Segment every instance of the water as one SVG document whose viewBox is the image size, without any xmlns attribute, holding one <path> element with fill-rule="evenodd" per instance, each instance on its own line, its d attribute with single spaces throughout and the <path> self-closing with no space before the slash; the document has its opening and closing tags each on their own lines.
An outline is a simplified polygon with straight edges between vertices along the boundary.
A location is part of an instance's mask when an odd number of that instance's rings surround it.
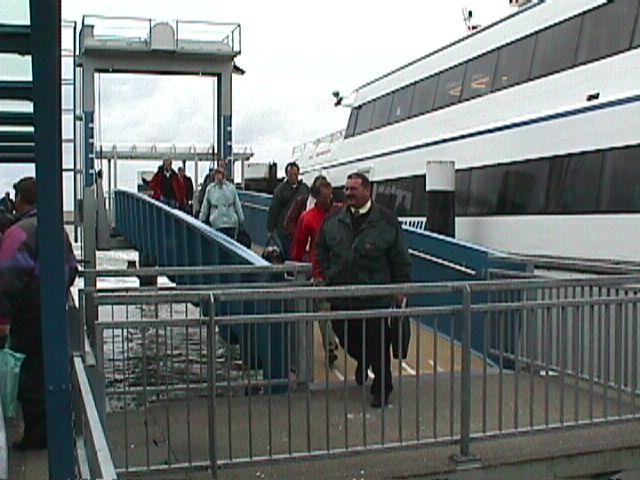
<svg viewBox="0 0 640 480">
<path fill-rule="evenodd" d="M 108 393 L 108 407 L 109 411 L 142 408 L 145 404 L 157 401 L 206 395 L 207 379 L 207 318 L 201 311 L 198 305 L 182 302 L 178 303 L 148 304 L 133 302 L 129 305 L 100 306 L 98 310 L 98 322 L 104 322 L 103 335 L 103 364 L 106 389 Z M 217 334 L 216 369 L 216 383 L 232 385 L 251 377 L 252 381 L 261 379 L 263 373 L 255 370 L 249 371 L 243 366 L 239 346 L 228 344 Z M 113 252 L 100 252 L 98 259 L 98 269 L 117 269 L 126 268 L 127 262 L 137 259 L 137 251 L 117 251 Z M 98 280 L 98 289 L 119 289 L 139 287 L 139 281 L 135 278 L 107 278 Z M 109 322 L 133 321 L 146 319 L 145 326 L 110 326 Z M 172 326 L 162 325 L 158 322 L 167 319 L 192 322 L 187 326 Z M 162 287 L 174 285 L 165 277 L 160 277 L 157 284 Z"/>
</svg>

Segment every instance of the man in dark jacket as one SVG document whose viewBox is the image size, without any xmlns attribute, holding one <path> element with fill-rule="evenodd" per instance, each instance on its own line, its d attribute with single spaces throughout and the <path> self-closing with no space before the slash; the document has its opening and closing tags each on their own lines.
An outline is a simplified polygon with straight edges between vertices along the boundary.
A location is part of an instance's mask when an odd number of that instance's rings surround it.
<svg viewBox="0 0 640 480">
<path fill-rule="evenodd" d="M 348 205 L 326 218 L 316 243 L 316 253 L 321 272 L 328 285 L 348 285 L 401 283 L 410 281 L 410 260 L 403 232 L 396 216 L 390 210 L 371 201 L 371 183 L 364 174 L 354 173 L 348 176 L 345 189 Z M 363 343 L 363 326 L 360 320 L 338 321 L 333 323 L 336 334 L 347 351 L 357 362 L 355 377 L 358 384 L 362 385 L 366 381 L 368 365 L 372 367 L 374 378 L 371 390 L 373 397 L 371 406 L 378 407 L 386 405 L 392 389 L 390 351 L 391 337 L 388 319 L 375 318 L 364 321 L 365 338 Z M 388 308 L 395 302 L 401 303 L 403 298 L 377 297 L 350 297 L 332 301 L 332 310 L 356 310 Z M 383 339 L 385 347 L 381 349 Z"/>
<path fill-rule="evenodd" d="M 37 244 L 37 214 L 36 205 L 37 195 L 36 182 L 33 177 L 25 177 L 15 184 L 17 221 L 2 237 L 0 244 L 0 329 L 4 333 L 9 327 L 12 350 L 26 355 L 21 367 L 18 391 L 18 399 L 21 404 L 24 423 L 23 438 L 12 446 L 18 450 L 47 448 L 42 339 L 39 268 Z M 77 264 L 69 239 L 65 233 L 65 279 L 61 279 L 69 287 L 75 279 L 77 272 Z"/>
<path fill-rule="evenodd" d="M 302 195 L 309 196 L 309 188 L 303 181 L 299 180 L 299 168 L 298 164 L 294 162 L 290 162 L 285 166 L 286 179 L 275 189 L 268 213 L 267 224 L 267 229 L 270 235 L 278 237 L 282 248 L 283 260 L 289 260 L 293 238 L 292 234 L 287 232 L 284 225 L 286 217 L 290 209 L 296 198 Z"/>
</svg>

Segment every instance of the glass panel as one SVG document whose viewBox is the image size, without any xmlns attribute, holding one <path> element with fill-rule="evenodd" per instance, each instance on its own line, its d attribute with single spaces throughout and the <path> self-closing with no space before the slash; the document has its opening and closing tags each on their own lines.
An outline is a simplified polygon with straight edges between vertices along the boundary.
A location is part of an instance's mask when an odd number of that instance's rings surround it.
<svg viewBox="0 0 640 480">
<path fill-rule="evenodd" d="M 462 85 L 466 64 L 463 64 L 441 73 L 439 77 L 438 88 L 434 108 L 439 108 L 457 103 L 461 95 Z"/>
<path fill-rule="evenodd" d="M 29 1 L 25 0 L 2 0 L 0 11 L 0 23 L 19 24 L 29 24 L 30 20 L 29 7 Z"/>
<path fill-rule="evenodd" d="M 559 157 L 550 160 L 550 169 L 546 200 L 546 212 L 551 213 L 560 213 L 567 214 L 596 212 L 603 155 L 602 152 L 589 153 L 574 155 L 567 158 Z"/>
<path fill-rule="evenodd" d="M 7 81 L 31 81 L 32 77 L 31 68 L 31 56 L 23 56 L 11 53 L 7 54 L 0 53 L 0 80 Z"/>
<path fill-rule="evenodd" d="M 63 85 L 61 89 L 61 104 L 63 109 L 73 109 L 74 105 L 74 90 L 72 85 Z"/>
<path fill-rule="evenodd" d="M 604 162 L 599 203 L 600 210 L 606 212 L 635 212 L 640 211 L 640 169 L 638 165 L 640 161 L 640 147 L 623 148 L 606 153 Z"/>
<path fill-rule="evenodd" d="M 379 128 L 387 124 L 388 122 L 391 107 L 391 103 L 393 94 L 391 93 L 377 99 L 375 102 L 373 115 L 371 125 L 371 129 Z"/>
<path fill-rule="evenodd" d="M 409 115 L 414 89 L 414 85 L 410 85 L 397 91 L 393 95 L 389 123 L 394 123 L 405 119 Z"/>
<path fill-rule="evenodd" d="M 498 199 L 499 189 L 498 187 L 502 184 L 504 175 L 506 170 L 504 166 L 500 165 L 496 166 L 471 169 L 471 175 L 467 211 L 467 215 L 472 216 L 495 214 Z"/>
<path fill-rule="evenodd" d="M 499 192 L 496 208 L 496 214 L 535 214 L 544 212 L 549 164 L 548 160 L 535 160 L 511 164 L 506 167 L 506 171 L 498 188 Z"/>
<path fill-rule="evenodd" d="M 490 93 L 493 82 L 493 77 L 497 61 L 498 53 L 495 51 L 484 55 L 468 63 L 465 78 L 462 95 L 463 100 Z"/>
<path fill-rule="evenodd" d="M 356 124 L 355 133 L 353 134 L 357 135 L 369 130 L 370 125 L 373 112 L 374 102 L 370 102 L 360 107 Z"/>
<path fill-rule="evenodd" d="M 500 49 L 494 80 L 494 90 L 499 90 L 505 88 L 524 82 L 528 80 L 535 43 L 536 35 L 531 35 L 515 42 Z"/>
<path fill-rule="evenodd" d="M 565 70 L 573 65 L 575 56 L 582 17 L 576 17 L 563 22 L 539 33 L 533 58 L 531 79 Z"/>
<path fill-rule="evenodd" d="M 349 118 L 347 127 L 345 133 L 345 138 L 347 138 L 353 136 L 355 129 L 358 112 L 359 108 L 355 107 L 350 110 L 352 111 L 351 112 Z"/>
<path fill-rule="evenodd" d="M 466 216 L 469 196 L 469 188 L 471 176 L 471 170 L 457 170 L 455 176 L 455 212 L 456 216 Z"/>
<path fill-rule="evenodd" d="M 577 64 L 591 61 L 626 50 L 629 46 L 633 32 L 633 28 L 638 8 L 638 0 L 616 0 L 584 15 L 577 57 Z"/>
<path fill-rule="evenodd" d="M 411 117 L 429 112 L 432 109 L 436 91 L 437 83 L 437 75 L 423 80 L 415 84 L 415 87 L 412 101 L 410 115 Z"/>
</svg>

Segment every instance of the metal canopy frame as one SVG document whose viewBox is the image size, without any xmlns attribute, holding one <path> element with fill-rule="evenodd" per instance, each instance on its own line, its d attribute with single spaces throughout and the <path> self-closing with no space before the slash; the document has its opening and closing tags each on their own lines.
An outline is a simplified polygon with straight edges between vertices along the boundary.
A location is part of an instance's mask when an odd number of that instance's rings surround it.
<svg viewBox="0 0 640 480">
<path fill-rule="evenodd" d="M 178 24 L 187 26 L 190 22 L 176 22 L 173 27 L 166 22 L 156 22 L 152 19 L 119 17 L 94 17 L 84 16 L 80 35 L 78 64 L 82 67 L 82 89 L 83 141 L 82 164 L 84 173 L 83 214 L 84 261 L 87 268 L 96 268 L 96 252 L 98 248 L 98 195 L 96 181 L 96 149 L 94 132 L 96 105 L 94 78 L 96 74 L 105 73 L 188 75 L 197 75 L 215 78 L 217 82 L 217 95 L 216 130 L 217 150 L 225 161 L 232 158 L 231 117 L 231 80 L 233 72 L 234 58 L 240 53 L 239 42 L 240 27 L 236 24 L 219 24 L 232 29 L 229 39 L 229 49 L 217 50 L 208 42 L 187 42 L 179 37 Z M 100 34 L 100 22 L 134 22 L 143 28 L 132 36 L 124 33 L 117 36 Z M 156 27 L 160 27 L 168 37 L 155 36 Z M 92 287 L 95 280 L 87 277 L 85 285 Z M 231 177 L 231 161 L 229 161 L 227 174 Z M 239 37 L 237 47 L 233 40 L 235 34 Z M 179 30 L 185 34 L 185 27 Z"/>
<path fill-rule="evenodd" d="M 29 0 L 31 25 L 16 25 L 0 24 L 0 53 L 31 55 L 32 81 L 0 80 L 0 100 L 15 100 L 33 102 L 33 112 L 9 109 L 0 112 L 0 163 L 35 163 L 38 197 L 47 200 L 38 203 L 38 239 L 42 330 L 48 441 L 49 477 L 56 480 L 76 478 L 71 394 L 70 353 L 66 304 L 67 300 L 64 259 L 65 243 L 64 236 L 62 194 L 62 143 L 61 90 L 50 86 L 61 84 L 61 0 Z"/>
</svg>

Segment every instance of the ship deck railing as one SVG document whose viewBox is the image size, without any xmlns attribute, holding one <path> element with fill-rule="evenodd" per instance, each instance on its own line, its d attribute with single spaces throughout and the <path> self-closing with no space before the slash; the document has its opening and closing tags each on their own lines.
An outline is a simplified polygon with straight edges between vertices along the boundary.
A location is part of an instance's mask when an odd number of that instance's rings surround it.
<svg viewBox="0 0 640 480">
<path fill-rule="evenodd" d="M 239 23 L 174 20 L 162 20 L 143 17 L 109 17 L 94 15 L 83 16 L 81 35 L 83 48 L 103 50 L 116 49 L 120 51 L 123 47 L 132 50 L 144 51 L 157 50 L 172 50 L 178 52 L 207 54 L 208 53 L 238 55 L 241 51 L 241 28 Z"/>
</svg>

